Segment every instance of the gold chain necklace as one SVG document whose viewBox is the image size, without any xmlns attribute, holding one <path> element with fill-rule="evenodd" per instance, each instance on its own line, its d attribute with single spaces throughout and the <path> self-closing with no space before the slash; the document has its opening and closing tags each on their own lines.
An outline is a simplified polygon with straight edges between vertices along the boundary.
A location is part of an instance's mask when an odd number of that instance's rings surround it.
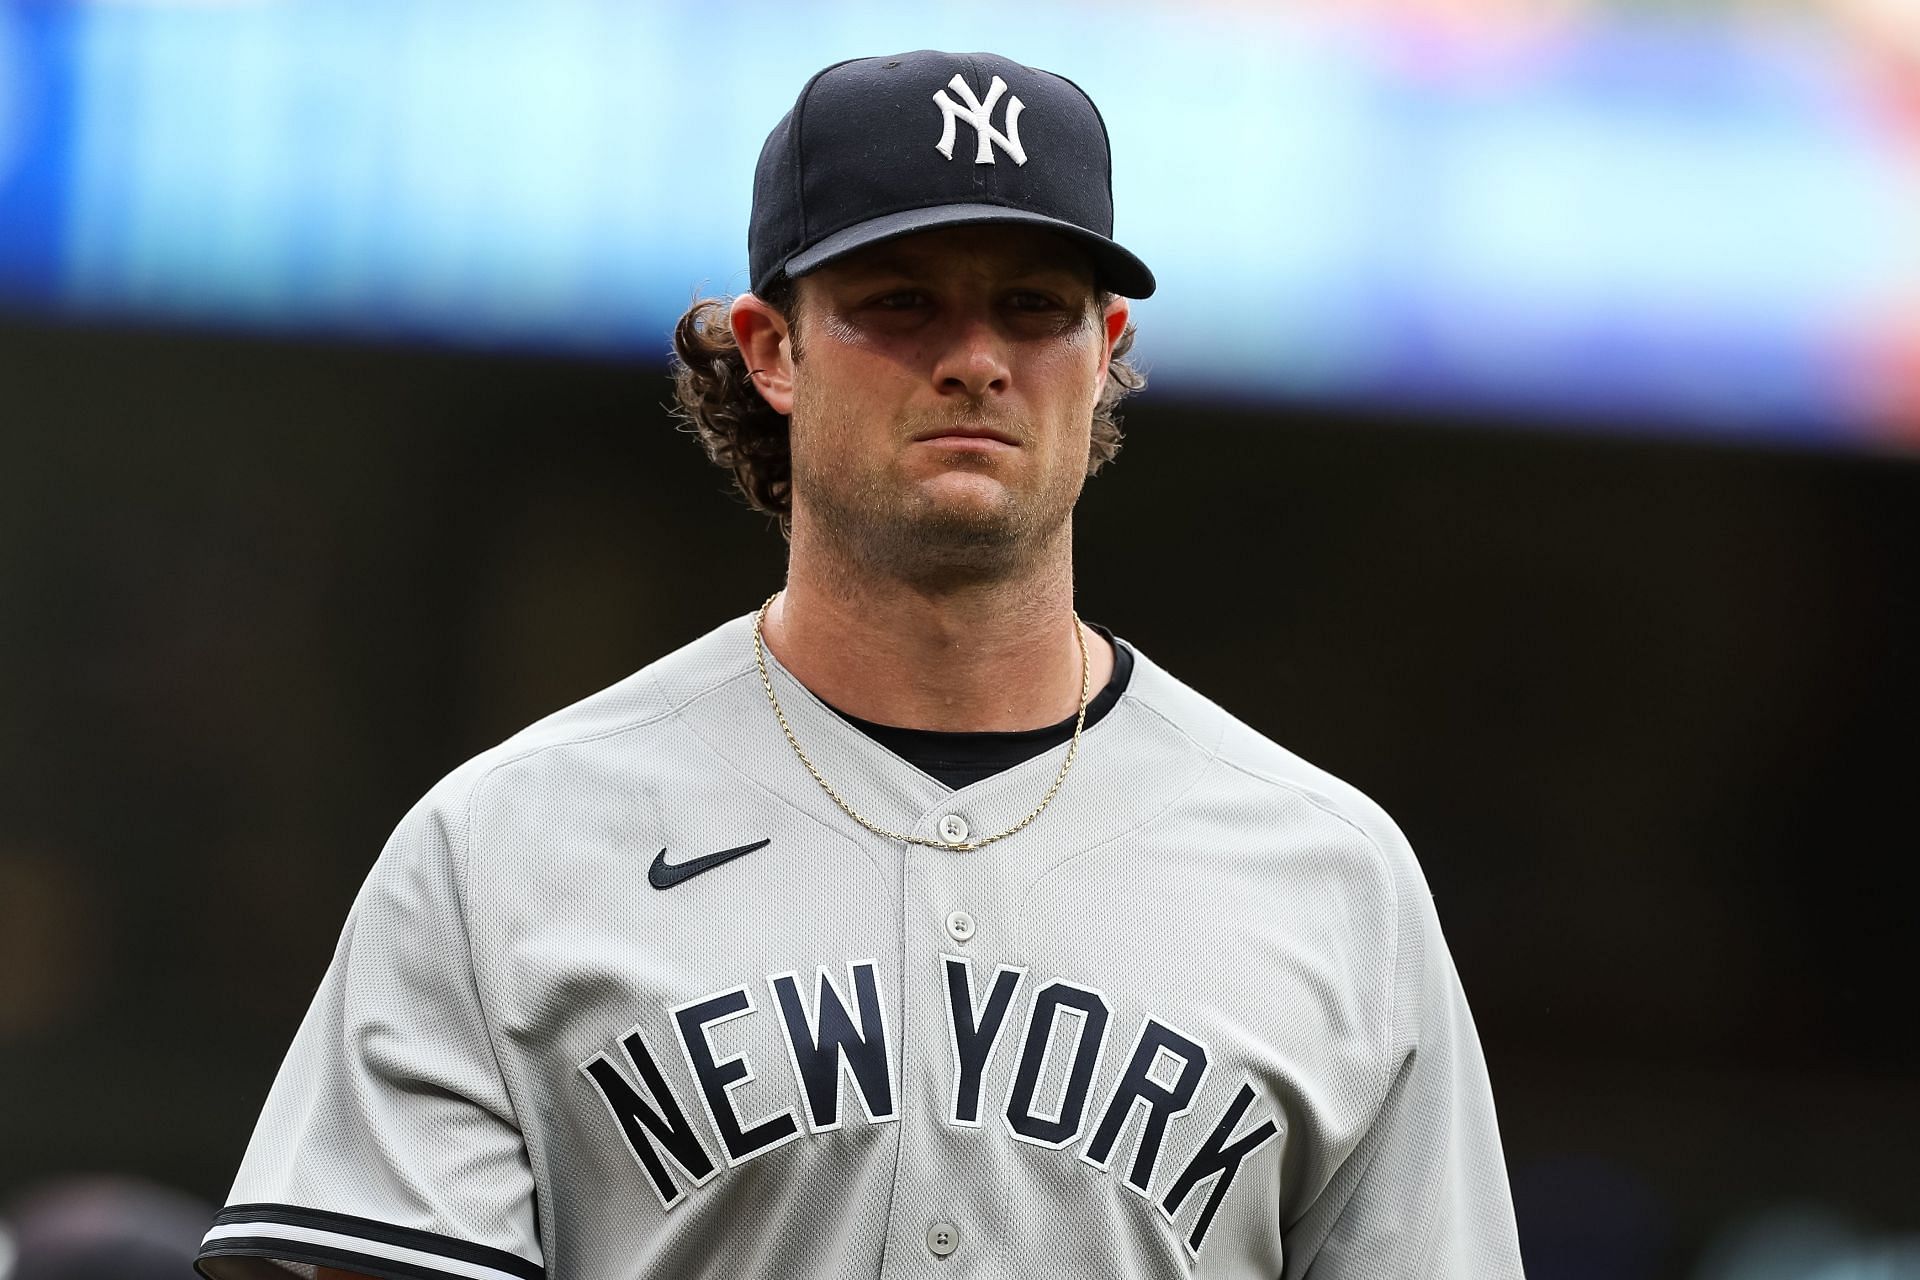
<svg viewBox="0 0 1920 1280">
<path fill-rule="evenodd" d="M 1078 714 L 1067 754 L 1059 770 L 1037 805 L 1010 827 L 997 834 L 974 841 L 949 841 L 929 839 L 885 829 L 857 812 L 824 777 L 799 744 L 776 695 L 766 661 L 762 624 L 778 592 L 768 597 L 754 617 L 753 636 L 756 663 L 765 692 L 784 735 L 801 763 L 831 800 L 853 820 L 867 830 L 885 838 L 931 848 L 959 851 L 975 850 L 1004 839 L 1024 829 L 1048 807 L 1060 789 L 1075 760 L 1090 695 L 1090 665 L 1083 626 L 1076 613 L 1072 613 L 1082 664 L 1082 679 Z"/>
</svg>

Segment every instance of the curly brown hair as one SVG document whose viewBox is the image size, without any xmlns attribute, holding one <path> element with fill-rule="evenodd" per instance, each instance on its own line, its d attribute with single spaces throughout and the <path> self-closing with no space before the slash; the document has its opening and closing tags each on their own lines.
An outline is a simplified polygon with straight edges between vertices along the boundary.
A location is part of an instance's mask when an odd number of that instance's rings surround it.
<svg viewBox="0 0 1920 1280">
<path fill-rule="evenodd" d="M 696 299 L 675 326 L 672 373 L 678 407 L 677 415 L 698 438 L 712 462 L 728 470 L 750 507 L 776 518 L 783 534 L 791 532 L 791 466 L 788 416 L 775 412 L 754 386 L 746 362 L 732 335 L 729 320 L 730 296 Z M 1117 455 L 1123 439 L 1117 409 L 1125 397 L 1145 386 L 1147 376 L 1127 359 L 1135 338 L 1135 327 L 1129 320 L 1113 349 L 1106 382 L 1094 407 L 1087 473 L 1090 477 Z M 796 300 L 791 281 L 785 280 L 764 299 L 786 316 L 798 350 Z M 1104 307 L 1112 294 L 1098 293 L 1096 305 Z"/>
</svg>

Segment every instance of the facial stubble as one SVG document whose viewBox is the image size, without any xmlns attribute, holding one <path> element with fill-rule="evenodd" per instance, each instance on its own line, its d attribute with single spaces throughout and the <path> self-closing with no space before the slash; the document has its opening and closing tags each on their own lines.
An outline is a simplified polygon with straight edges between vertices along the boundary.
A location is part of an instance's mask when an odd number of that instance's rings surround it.
<svg viewBox="0 0 1920 1280">
<path fill-rule="evenodd" d="M 936 590 L 1006 581 L 1027 572 L 1068 534 L 1071 514 L 1085 480 L 1084 468 L 1049 477 L 1039 490 L 1004 486 L 995 502 L 979 504 L 942 501 L 896 474 L 893 456 L 873 457 L 852 443 L 862 438 L 852 412 L 817 395 L 804 379 L 797 387 L 791 422 L 792 472 L 796 504 L 849 563 L 861 573 L 878 575 Z M 940 427 L 993 425 L 1026 442 L 1037 438 L 1033 424 L 996 419 L 981 413 L 919 415 L 896 424 L 894 439 L 908 440 Z M 962 468 L 969 460 L 955 458 L 950 465 Z"/>
</svg>

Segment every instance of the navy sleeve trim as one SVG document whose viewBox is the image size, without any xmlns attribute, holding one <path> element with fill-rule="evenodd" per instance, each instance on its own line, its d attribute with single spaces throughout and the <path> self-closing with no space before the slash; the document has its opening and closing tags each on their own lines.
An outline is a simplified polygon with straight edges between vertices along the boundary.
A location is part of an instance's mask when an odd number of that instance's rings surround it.
<svg viewBox="0 0 1920 1280">
<path fill-rule="evenodd" d="M 283 1204 L 246 1204 L 221 1209 L 202 1245 L 198 1259 L 243 1256 L 341 1268 L 385 1280 L 545 1280 L 544 1268 L 513 1253 L 433 1233 L 339 1213 Z M 203 1277 L 209 1273 L 197 1263 Z"/>
</svg>

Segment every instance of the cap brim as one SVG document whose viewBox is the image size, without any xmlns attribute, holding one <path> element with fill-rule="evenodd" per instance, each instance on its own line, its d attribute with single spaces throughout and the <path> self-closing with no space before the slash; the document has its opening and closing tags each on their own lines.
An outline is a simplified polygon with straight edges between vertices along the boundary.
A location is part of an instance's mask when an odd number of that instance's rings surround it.
<svg viewBox="0 0 1920 1280">
<path fill-rule="evenodd" d="M 1152 273 L 1140 259 L 1110 239 L 1066 221 L 1002 205 L 979 203 L 975 204 L 947 204 L 892 213 L 848 227 L 793 256 L 785 265 L 785 274 L 796 278 L 872 245 L 923 231 L 950 227 L 998 224 L 1032 226 L 1059 233 L 1078 244 L 1092 258 L 1100 285 L 1130 299 L 1150 298 L 1157 286 Z"/>
</svg>

